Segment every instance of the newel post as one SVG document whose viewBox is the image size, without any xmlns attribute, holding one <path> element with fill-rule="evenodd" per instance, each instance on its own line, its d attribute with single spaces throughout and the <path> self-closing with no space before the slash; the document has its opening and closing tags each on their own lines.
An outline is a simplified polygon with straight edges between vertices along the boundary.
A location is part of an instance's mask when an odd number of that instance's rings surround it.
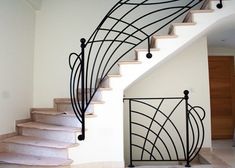
<svg viewBox="0 0 235 168">
<path fill-rule="evenodd" d="M 186 163 L 185 167 L 191 167 L 190 162 L 190 158 L 189 154 L 190 156 L 189 149 L 189 116 L 188 103 L 189 95 L 188 97 L 189 93 L 189 92 L 190 91 L 186 90 L 184 92 L 185 105 L 186 115 Z"/>
<path fill-rule="evenodd" d="M 85 65 L 84 67 L 85 62 L 84 58 L 85 52 L 86 43 L 85 45 L 86 40 L 83 37 L 80 41 L 81 43 L 81 47 L 80 45 L 81 49 L 81 116 L 82 122 L 81 135 L 78 136 L 79 141 L 80 140 L 84 140 L 85 138 Z"/>
</svg>

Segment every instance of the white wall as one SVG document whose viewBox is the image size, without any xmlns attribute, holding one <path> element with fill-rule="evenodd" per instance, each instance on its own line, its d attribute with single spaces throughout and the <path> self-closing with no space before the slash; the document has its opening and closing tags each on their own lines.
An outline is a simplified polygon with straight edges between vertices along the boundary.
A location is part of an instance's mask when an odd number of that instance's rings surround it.
<svg viewBox="0 0 235 168">
<path fill-rule="evenodd" d="M 34 107 L 49 107 L 53 105 L 52 102 L 54 98 L 69 97 L 69 83 L 70 71 L 68 61 L 69 54 L 72 52 L 80 53 L 80 38 L 88 38 L 104 16 L 116 1 L 98 0 L 44 0 L 42 3 L 41 10 L 37 12 L 36 20 L 36 35 L 34 65 Z"/>
<path fill-rule="evenodd" d="M 29 110 L 32 106 L 33 86 L 33 64 L 34 42 L 35 15 L 32 8 L 23 0 L 1 0 L 0 3 L 0 84 L 0 134 L 3 134 L 15 131 L 15 120 L 29 118 Z"/>
<path fill-rule="evenodd" d="M 189 100 L 190 104 L 202 106 L 206 112 L 206 117 L 204 121 L 206 133 L 204 147 L 211 147 L 211 136 L 210 105 L 209 86 L 208 63 L 207 42 L 206 37 L 198 40 L 184 50 L 179 54 L 160 66 L 153 70 L 152 73 L 147 75 L 139 81 L 130 87 L 125 91 L 125 97 L 158 97 L 179 96 L 183 96 L 183 91 L 186 89 L 190 91 Z M 127 123 L 128 115 L 128 111 L 125 111 L 125 156 L 127 162 L 128 160 L 128 148 L 129 141 L 128 130 L 129 128 Z M 178 121 L 185 122 L 184 117 L 179 116 Z"/>
</svg>

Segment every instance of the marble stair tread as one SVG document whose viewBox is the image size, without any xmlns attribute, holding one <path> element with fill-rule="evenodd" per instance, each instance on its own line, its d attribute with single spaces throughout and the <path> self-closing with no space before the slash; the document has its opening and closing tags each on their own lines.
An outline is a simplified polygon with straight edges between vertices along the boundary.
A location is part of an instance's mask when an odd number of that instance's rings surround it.
<svg viewBox="0 0 235 168">
<path fill-rule="evenodd" d="M 44 111 L 37 110 L 30 112 L 33 114 L 39 114 L 43 115 L 56 116 L 71 117 L 76 117 L 76 116 L 73 111 L 58 111 L 60 112 L 56 111 Z M 90 116 L 94 115 L 95 117 L 94 112 L 86 112 L 85 114 L 89 116 Z"/>
<path fill-rule="evenodd" d="M 59 112 L 55 111 L 41 111 L 38 110 L 30 112 L 33 114 L 39 114 L 50 115 L 54 116 L 65 115 L 75 116 L 76 115 L 71 113 L 73 112 L 69 113 L 64 111 L 63 113 L 63 111 Z"/>
<path fill-rule="evenodd" d="M 2 152 L 4 153 L 0 153 L 0 163 L 11 164 L 23 165 L 36 166 L 59 166 L 70 165 L 72 162 L 72 160 L 68 159 L 58 158 L 48 157 L 34 156 L 21 154 L 8 152 Z"/>
<path fill-rule="evenodd" d="M 71 104 L 71 100 L 68 98 L 57 98 L 53 100 L 55 101 L 54 102 L 57 104 L 61 103 L 66 104 Z M 104 104 L 105 102 L 97 100 L 94 100 L 89 103 L 91 104 Z"/>
<path fill-rule="evenodd" d="M 17 127 L 30 128 L 40 129 L 42 130 L 57 131 L 75 132 L 80 132 L 81 129 L 76 127 L 75 127 L 59 126 L 50 124 L 46 124 L 37 122 L 26 122 L 28 123 L 17 124 Z"/>
<path fill-rule="evenodd" d="M 52 140 L 40 138 L 27 136 L 13 136 L 15 137 L 8 138 L 2 141 L 5 143 L 9 143 L 25 145 L 36 146 L 43 147 L 54 148 L 61 149 L 73 147 L 78 146 L 78 144 L 73 143 L 69 143 L 63 142 Z"/>
</svg>

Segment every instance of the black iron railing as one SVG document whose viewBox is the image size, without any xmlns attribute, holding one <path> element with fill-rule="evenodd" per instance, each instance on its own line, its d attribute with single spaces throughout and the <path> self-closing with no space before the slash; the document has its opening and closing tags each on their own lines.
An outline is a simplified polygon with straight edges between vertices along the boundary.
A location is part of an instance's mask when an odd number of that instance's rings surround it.
<svg viewBox="0 0 235 168">
<path fill-rule="evenodd" d="M 105 16 L 88 40 L 82 39 L 81 42 L 81 54 L 71 53 L 69 57 L 69 64 L 71 69 L 70 84 L 70 95 L 73 109 L 78 119 L 82 125 L 82 134 L 78 137 L 82 141 L 85 137 L 85 113 L 93 97 L 103 81 L 105 80 L 108 73 L 115 70 L 115 66 L 119 60 L 124 59 L 130 51 L 146 41 L 148 48 L 147 58 L 152 58 L 150 41 L 152 34 L 160 33 L 163 29 L 168 27 L 172 22 L 180 20 L 182 21 L 184 17 L 190 9 L 199 9 L 205 6 L 208 2 L 208 0 L 132 0 L 120 0 L 115 4 Z M 218 7 L 222 7 L 222 0 L 218 6 Z"/>
<path fill-rule="evenodd" d="M 198 154 L 203 144 L 205 129 L 204 131 L 203 121 L 205 117 L 205 112 L 203 108 L 198 106 L 192 106 L 188 103 L 189 93 L 186 89 L 184 92 L 184 97 L 153 98 L 124 98 L 124 100 L 129 102 L 129 113 L 130 145 L 130 163 L 129 167 L 134 167 L 133 162 L 145 162 L 149 161 L 153 162 L 160 161 L 186 161 L 186 167 L 190 167 L 190 163 Z"/>
</svg>

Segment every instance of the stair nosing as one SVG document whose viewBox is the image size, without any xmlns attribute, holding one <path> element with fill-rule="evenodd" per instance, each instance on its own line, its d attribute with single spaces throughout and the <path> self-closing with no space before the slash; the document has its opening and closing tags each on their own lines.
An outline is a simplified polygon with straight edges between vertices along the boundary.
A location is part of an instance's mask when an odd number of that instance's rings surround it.
<svg viewBox="0 0 235 168">
<path fill-rule="evenodd" d="M 36 111 L 32 111 L 31 114 L 40 115 L 54 116 L 65 117 L 76 117 L 76 116 L 73 111 L 65 111 L 67 110 L 63 111 L 58 111 L 60 112 L 52 111 L 46 111 L 34 110 Z M 86 112 L 85 115 L 88 116 L 95 115 L 94 112 Z"/>
<path fill-rule="evenodd" d="M 177 26 L 192 26 L 196 25 L 196 22 L 184 22 L 180 23 L 173 23 L 170 25 L 174 27 Z"/>
<path fill-rule="evenodd" d="M 65 126 L 61 126 L 52 124 L 48 124 L 37 122 L 29 122 L 25 123 L 17 124 L 17 127 L 19 127 L 33 129 L 45 130 L 52 131 L 57 131 L 72 132 L 80 132 L 81 130 L 81 128 L 71 127 Z M 31 123 L 31 127 L 30 125 Z"/>
<path fill-rule="evenodd" d="M 36 156 L 23 154 L 12 152 L 1 152 L 0 155 L 0 163 L 3 164 L 8 164 L 17 165 L 15 164 L 22 166 L 49 166 L 47 167 L 54 166 L 70 166 L 73 161 L 70 159 L 59 158 L 53 157 L 48 157 Z M 7 155 L 8 159 L 3 159 L 4 156 L 2 155 Z M 13 157 L 13 159 L 9 160 L 9 157 Z M 47 163 L 42 163 L 43 160 L 45 162 L 46 159 Z M 26 158 L 29 160 L 27 164 Z M 58 162 L 56 163 L 52 163 L 52 161 Z M 19 158 L 17 160 L 17 157 L 21 157 Z M 32 162 L 32 158 L 33 160 L 35 162 Z M 12 160 L 16 159 L 15 160 L 15 161 Z"/>
<path fill-rule="evenodd" d="M 57 98 L 53 100 L 55 101 L 54 102 L 57 104 L 71 104 L 71 102 L 70 98 Z M 101 104 L 106 103 L 104 101 L 94 100 L 93 100 L 89 103 L 92 104 Z"/>
<path fill-rule="evenodd" d="M 135 64 L 139 64 L 143 63 L 140 61 L 134 60 L 132 61 L 122 61 L 118 62 L 118 65 L 129 65 Z"/>
<path fill-rule="evenodd" d="M 162 39 L 174 39 L 178 37 L 179 36 L 172 34 L 174 35 L 153 35 L 153 38 L 157 39 L 155 40 Z"/>
<path fill-rule="evenodd" d="M 158 48 L 150 48 L 150 52 L 159 51 L 161 50 Z M 142 52 L 140 51 L 144 52 L 142 51 L 148 51 L 148 49 L 135 49 L 136 52 Z"/>
<path fill-rule="evenodd" d="M 31 146 L 43 147 L 47 148 L 64 149 L 75 147 L 79 145 L 80 144 L 70 143 L 62 142 L 54 140 L 47 139 L 35 137 L 29 136 L 25 136 L 19 135 L 14 137 L 8 138 L 2 141 L 3 143 L 14 144 L 24 145 Z M 31 143 L 27 142 L 27 138 L 31 139 L 32 141 L 36 141 L 40 142 L 38 141 L 44 142 L 42 141 L 51 142 L 50 146 L 49 143 L 47 144 Z M 11 140 L 13 139 L 16 138 L 26 138 L 22 140 L 17 142 L 17 140 Z M 25 142 L 21 142 L 24 141 L 24 140 L 26 139 L 26 141 Z M 55 144 L 61 144 L 56 146 Z M 52 146 L 53 144 L 54 146 Z"/>
<path fill-rule="evenodd" d="M 190 10 L 190 13 L 193 13 L 191 14 L 196 13 L 211 13 L 215 11 L 212 9 L 203 9 L 201 10 Z"/>
</svg>

